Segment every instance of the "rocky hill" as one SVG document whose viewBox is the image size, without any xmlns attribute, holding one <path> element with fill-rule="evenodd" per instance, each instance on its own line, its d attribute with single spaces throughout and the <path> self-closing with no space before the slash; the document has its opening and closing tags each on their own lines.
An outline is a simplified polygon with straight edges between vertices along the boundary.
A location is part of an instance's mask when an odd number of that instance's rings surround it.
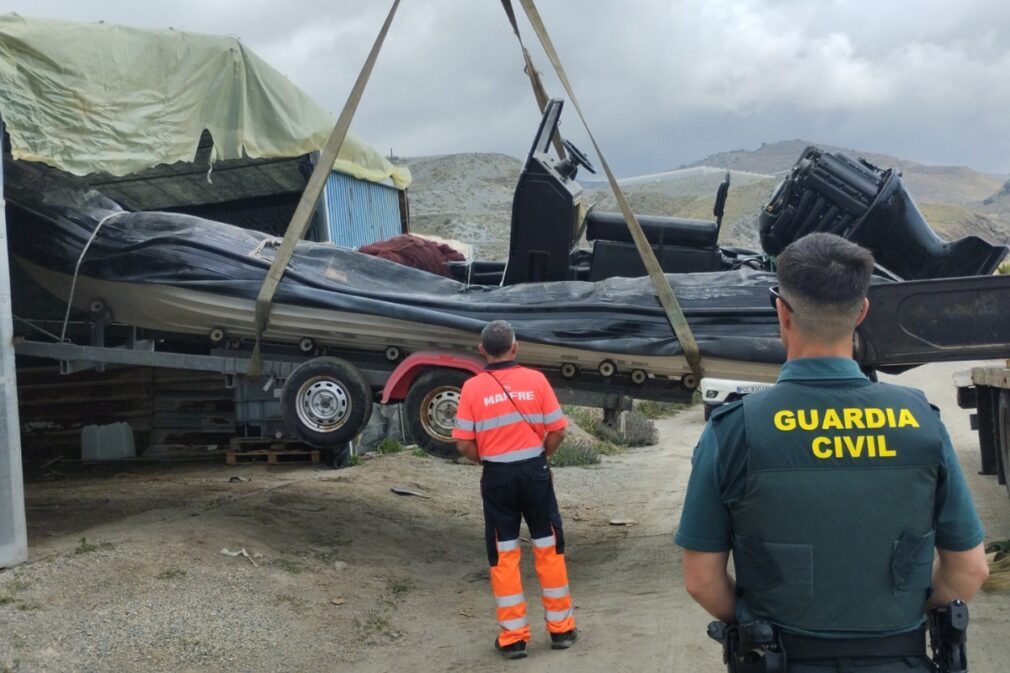
<svg viewBox="0 0 1010 673">
<path fill-rule="evenodd" d="M 998 215 L 1010 219 L 1010 180 L 1007 180 L 996 193 L 982 201 L 981 208 L 982 212 L 989 214 Z"/>
<path fill-rule="evenodd" d="M 622 187 L 635 213 L 713 220 L 713 209 L 717 187 L 723 180 L 727 171 L 723 168 L 698 167 L 683 169 L 621 181 Z M 775 176 L 749 172 L 730 170 L 731 185 L 727 199 L 720 239 L 720 243 L 758 249 L 757 216 L 781 179 Z M 608 186 L 599 186 L 589 192 L 591 200 L 596 202 L 596 209 L 610 211 L 619 210 Z"/>
<path fill-rule="evenodd" d="M 412 230 L 419 233 L 459 240 L 472 245 L 475 259 L 502 260 L 507 257 L 513 193 L 523 165 L 519 159 L 502 154 L 487 154 L 471 153 L 393 159 L 397 164 L 407 164 L 414 179 L 409 191 Z"/>
<path fill-rule="evenodd" d="M 755 151 L 740 150 L 713 155 L 680 169 L 620 181 L 636 213 L 711 219 L 716 189 L 727 171 L 732 175 L 720 243 L 758 249 L 757 218 L 778 183 L 807 146 L 814 143 L 798 140 L 763 145 Z M 504 259 L 507 255 L 512 197 L 523 162 L 503 154 L 458 154 L 396 160 L 409 166 L 415 179 L 410 191 L 413 230 L 472 243 L 476 259 Z M 1010 242 L 1010 182 L 1006 178 L 959 167 L 930 166 L 890 156 L 819 145 L 825 149 L 863 158 L 877 166 L 897 168 L 916 202 L 938 234 L 948 239 L 974 234 L 996 243 Z M 586 200 L 600 210 L 618 210 L 608 186 L 597 182 L 586 184 Z"/>
</svg>

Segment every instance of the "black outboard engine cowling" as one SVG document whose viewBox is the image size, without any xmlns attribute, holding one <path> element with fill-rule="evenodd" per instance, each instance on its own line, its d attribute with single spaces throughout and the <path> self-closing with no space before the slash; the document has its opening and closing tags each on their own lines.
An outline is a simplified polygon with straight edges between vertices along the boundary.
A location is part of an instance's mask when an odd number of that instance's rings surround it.
<svg viewBox="0 0 1010 673">
<path fill-rule="evenodd" d="M 928 224 L 908 193 L 899 175 L 892 169 L 882 170 L 863 160 L 856 161 L 844 155 L 827 153 L 815 147 L 808 147 L 766 205 L 760 217 L 760 235 L 762 247 L 768 254 L 777 255 L 791 242 L 809 233 L 824 232 L 840 235 L 871 250 L 880 266 L 899 278 L 908 280 L 981 275 L 991 274 L 1010 250 L 1005 246 L 994 246 L 973 235 L 951 242 L 939 238 Z"/>
</svg>

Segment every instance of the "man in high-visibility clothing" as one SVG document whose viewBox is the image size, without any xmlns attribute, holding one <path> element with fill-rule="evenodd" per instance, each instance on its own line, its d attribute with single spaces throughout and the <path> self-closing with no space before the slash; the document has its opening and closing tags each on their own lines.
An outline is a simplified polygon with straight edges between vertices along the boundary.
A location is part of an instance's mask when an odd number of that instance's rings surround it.
<svg viewBox="0 0 1010 673">
<path fill-rule="evenodd" d="M 461 454 L 473 461 L 483 463 L 481 489 L 485 518 L 485 532 L 491 584 L 496 602 L 500 630 L 494 648 L 510 659 L 525 657 L 530 631 L 521 579 L 519 537 L 521 519 L 525 518 L 532 540 L 547 628 L 553 649 L 568 649 L 578 638 L 566 571 L 562 524 L 547 459 L 563 440 L 567 421 L 553 391 L 543 374 L 516 364 L 517 346 L 513 329 L 506 321 L 493 321 L 482 332 L 479 350 L 488 362 L 486 369 L 463 384 L 453 435 Z"/>
</svg>

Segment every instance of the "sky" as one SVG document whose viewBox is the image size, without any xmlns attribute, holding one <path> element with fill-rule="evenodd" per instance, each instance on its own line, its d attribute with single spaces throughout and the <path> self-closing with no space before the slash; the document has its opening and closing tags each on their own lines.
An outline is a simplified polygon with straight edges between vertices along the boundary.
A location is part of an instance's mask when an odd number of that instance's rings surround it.
<svg viewBox="0 0 1010 673">
<path fill-rule="evenodd" d="M 1010 174 L 1010 3 L 995 0 L 539 0 L 539 8 L 590 125 L 609 162 L 621 177 L 669 170 L 716 152 L 758 148 L 762 143 L 799 139 L 892 155 L 929 164 L 962 165 L 993 173 Z M 539 118 L 518 45 L 498 0 L 403 0 L 351 127 L 380 151 L 405 156 L 467 152 L 501 152 L 522 158 L 528 150 Z M 145 0 L 0 0 L 0 12 L 235 35 L 335 115 L 340 111 L 391 3 L 385 0 Z M 516 0 L 522 34 L 551 96 L 566 97 Z M 562 133 L 584 149 L 592 149 L 570 104 L 563 115 Z"/>
</svg>

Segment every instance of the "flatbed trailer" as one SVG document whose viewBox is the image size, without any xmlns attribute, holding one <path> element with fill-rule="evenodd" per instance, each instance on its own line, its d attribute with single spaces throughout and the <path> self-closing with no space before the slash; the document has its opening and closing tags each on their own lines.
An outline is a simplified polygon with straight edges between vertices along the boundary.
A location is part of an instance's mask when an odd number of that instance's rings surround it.
<svg viewBox="0 0 1010 673">
<path fill-rule="evenodd" d="M 366 425 L 374 404 L 403 404 L 403 415 L 413 440 L 428 452 L 443 457 L 457 455 L 451 435 L 462 382 L 483 369 L 483 361 L 474 354 L 433 350 L 402 354 L 392 347 L 384 352 L 323 350 L 306 341 L 296 346 L 266 345 L 255 379 L 267 390 L 276 389 L 285 426 L 293 437 L 330 453 L 342 450 Z M 111 367 L 149 367 L 221 373 L 223 387 L 232 388 L 241 380 L 252 378 L 253 356 L 242 341 L 220 338 L 217 343 L 171 341 L 150 334 L 138 339 L 136 329 L 120 340 L 105 338 L 106 328 L 91 331 L 99 336 L 88 345 L 35 340 L 20 336 L 13 340 L 18 358 L 39 358 L 58 361 L 61 374 Z M 674 381 L 611 373 L 568 371 L 544 371 L 562 403 L 601 408 L 607 421 L 614 422 L 622 411 L 630 410 L 634 398 L 670 402 L 689 402 L 695 392 Z"/>
</svg>

